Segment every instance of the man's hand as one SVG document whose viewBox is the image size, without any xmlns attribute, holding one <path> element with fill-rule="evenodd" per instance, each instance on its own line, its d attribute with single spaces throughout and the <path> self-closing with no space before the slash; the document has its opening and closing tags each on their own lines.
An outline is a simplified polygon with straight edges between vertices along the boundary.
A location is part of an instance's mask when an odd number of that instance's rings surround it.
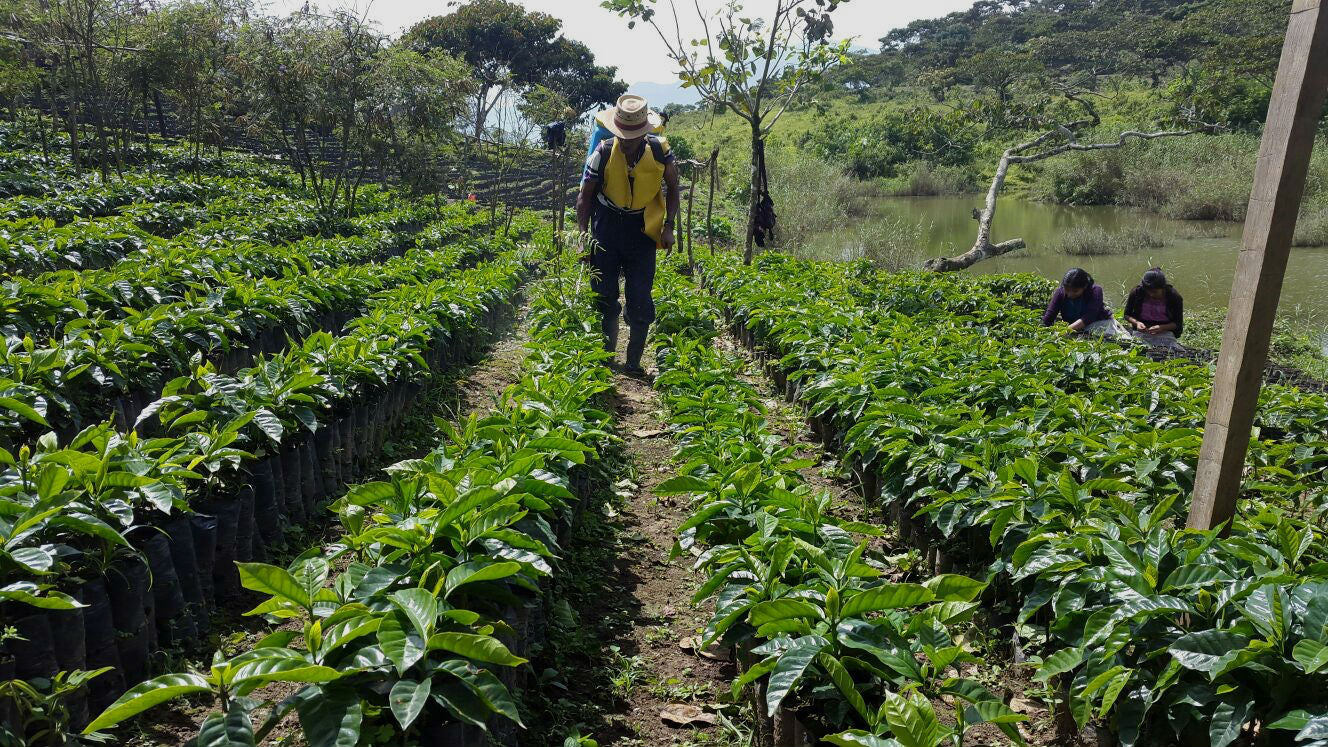
<svg viewBox="0 0 1328 747">
<path fill-rule="evenodd" d="M 674 246 L 675 242 L 674 232 L 671 226 L 666 224 L 663 228 L 661 236 L 661 244 L 666 250 L 670 249 Z"/>
</svg>

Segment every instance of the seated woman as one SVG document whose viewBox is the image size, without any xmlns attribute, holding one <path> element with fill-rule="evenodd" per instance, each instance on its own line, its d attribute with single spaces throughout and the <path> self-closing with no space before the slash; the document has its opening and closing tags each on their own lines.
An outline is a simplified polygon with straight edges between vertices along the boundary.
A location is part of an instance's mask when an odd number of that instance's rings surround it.
<svg viewBox="0 0 1328 747">
<path fill-rule="evenodd" d="M 1139 285 L 1132 290 L 1128 297 L 1125 308 L 1125 320 L 1129 330 L 1136 338 L 1150 345 L 1170 348 L 1179 346 L 1178 339 L 1183 331 L 1183 298 L 1168 281 L 1161 269 L 1155 267 L 1145 273 Z"/>
<path fill-rule="evenodd" d="M 1051 326 L 1058 316 L 1069 325 L 1071 331 L 1114 337 L 1120 332 L 1118 326 L 1104 302 L 1102 286 L 1096 284 L 1090 274 L 1079 267 L 1068 271 L 1052 297 L 1043 316 L 1043 326 Z"/>
</svg>

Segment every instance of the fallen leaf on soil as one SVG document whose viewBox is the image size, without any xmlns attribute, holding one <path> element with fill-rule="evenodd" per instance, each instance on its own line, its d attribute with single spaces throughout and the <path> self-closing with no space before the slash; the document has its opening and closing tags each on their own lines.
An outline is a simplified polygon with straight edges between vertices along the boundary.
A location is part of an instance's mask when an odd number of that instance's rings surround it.
<svg viewBox="0 0 1328 747">
<path fill-rule="evenodd" d="M 665 606 L 662 611 L 662 616 L 665 618 L 673 618 L 677 616 L 677 609 L 672 606 Z"/>
<path fill-rule="evenodd" d="M 1016 712 L 1027 715 L 1047 710 L 1044 706 L 1036 701 L 1031 700 L 1016 696 L 1010 700 L 1009 707 Z"/>
<path fill-rule="evenodd" d="M 633 431 L 632 435 L 636 437 L 645 439 L 649 438 L 653 438 L 664 433 L 664 430 L 654 429 L 644 429 Z"/>
<path fill-rule="evenodd" d="M 705 649 L 697 651 L 702 641 L 699 636 L 690 636 L 679 641 L 679 648 L 685 652 L 703 657 L 715 661 L 727 662 L 732 660 L 728 648 L 716 643 Z"/>
<path fill-rule="evenodd" d="M 672 726 L 683 727 L 702 725 L 714 725 L 718 723 L 717 718 L 712 714 L 707 713 L 695 706 L 682 704 L 675 704 L 669 706 L 661 711 L 660 717 L 663 722 Z"/>
<path fill-rule="evenodd" d="M 725 662 L 731 661 L 730 653 L 728 649 L 717 644 L 714 644 L 701 652 L 700 655 L 705 658 L 716 661 Z"/>
</svg>

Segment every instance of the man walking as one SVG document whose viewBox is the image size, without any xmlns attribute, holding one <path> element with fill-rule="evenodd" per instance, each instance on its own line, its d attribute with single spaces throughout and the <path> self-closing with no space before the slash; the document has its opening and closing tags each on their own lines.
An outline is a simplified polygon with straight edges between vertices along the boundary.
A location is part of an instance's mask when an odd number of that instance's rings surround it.
<svg viewBox="0 0 1328 747">
<path fill-rule="evenodd" d="M 675 158 L 664 138 L 651 134 L 662 122 L 643 97 L 624 94 L 602 120 L 612 135 L 597 146 L 587 159 L 582 187 L 577 203 L 578 227 L 583 235 L 590 229 L 595 243 L 586 258 L 596 273 L 591 285 L 598 296 L 606 350 L 616 352 L 619 314 L 624 310 L 619 301 L 619 276 L 625 277 L 626 319 L 629 331 L 624 374 L 639 376 L 646 374 L 641 364 L 649 327 L 656 317 L 652 294 L 657 249 L 668 249 L 675 244 L 672 227 L 680 205 L 679 176 Z"/>
</svg>

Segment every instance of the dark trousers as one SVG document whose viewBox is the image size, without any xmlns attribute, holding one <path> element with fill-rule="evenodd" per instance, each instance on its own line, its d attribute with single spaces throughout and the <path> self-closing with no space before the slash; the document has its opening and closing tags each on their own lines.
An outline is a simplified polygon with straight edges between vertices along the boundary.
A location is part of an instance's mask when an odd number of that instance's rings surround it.
<svg viewBox="0 0 1328 747">
<path fill-rule="evenodd" d="M 618 315 L 624 311 L 619 301 L 619 276 L 625 277 L 626 320 L 630 328 L 647 328 L 655 319 L 655 306 L 651 295 L 656 269 L 656 241 L 643 232 L 644 216 L 625 215 L 600 206 L 593 215 L 592 232 L 598 245 L 592 254 L 591 263 L 595 271 L 592 288 L 598 296 L 598 304 L 606 329 L 616 328 Z"/>
</svg>

